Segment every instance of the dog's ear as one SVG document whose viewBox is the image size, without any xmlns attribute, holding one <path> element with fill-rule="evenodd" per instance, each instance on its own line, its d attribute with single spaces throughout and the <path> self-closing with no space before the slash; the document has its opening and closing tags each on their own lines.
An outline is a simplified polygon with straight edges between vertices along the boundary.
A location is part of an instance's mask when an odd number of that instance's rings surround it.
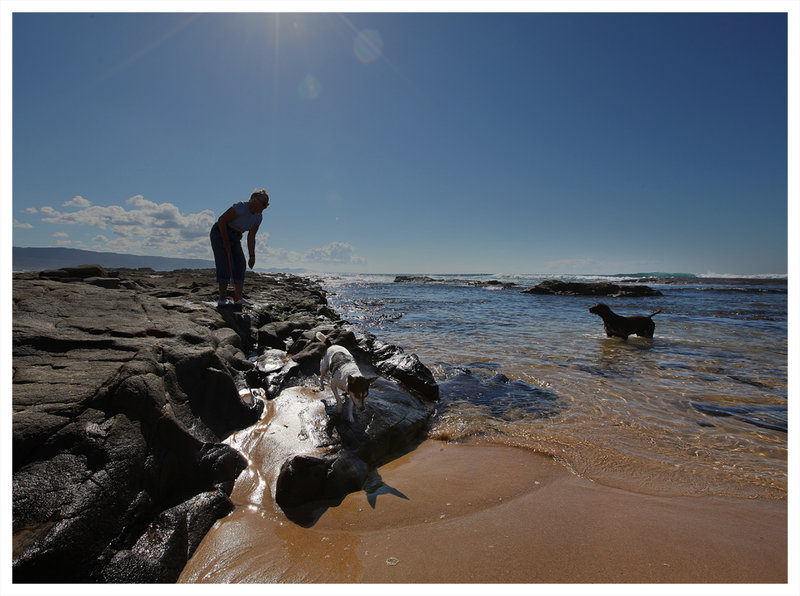
<svg viewBox="0 0 800 596">
<path fill-rule="evenodd" d="M 372 376 L 374 377 L 366 377 L 367 380 L 369 384 L 370 384 L 374 383 L 377 379 L 379 377 L 375 376 Z"/>
</svg>

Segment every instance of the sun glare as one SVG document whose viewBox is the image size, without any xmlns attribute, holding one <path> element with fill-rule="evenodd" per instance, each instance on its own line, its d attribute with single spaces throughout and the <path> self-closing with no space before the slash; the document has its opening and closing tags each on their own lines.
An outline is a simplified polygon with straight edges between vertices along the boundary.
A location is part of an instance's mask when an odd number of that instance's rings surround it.
<svg viewBox="0 0 800 596">
<path fill-rule="evenodd" d="M 368 28 L 358 32 L 353 45 L 355 56 L 361 63 L 368 64 L 374 62 L 382 56 L 383 41 L 379 32 L 374 29 Z"/>
</svg>

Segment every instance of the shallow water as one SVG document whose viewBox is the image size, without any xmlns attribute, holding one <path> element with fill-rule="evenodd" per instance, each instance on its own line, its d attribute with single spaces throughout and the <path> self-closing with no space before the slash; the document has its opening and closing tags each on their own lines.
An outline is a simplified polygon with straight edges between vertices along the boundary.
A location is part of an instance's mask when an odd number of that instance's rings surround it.
<svg viewBox="0 0 800 596">
<path fill-rule="evenodd" d="M 465 276 L 437 276 L 448 283 L 394 283 L 394 276 L 327 276 L 323 278 L 331 307 L 356 327 L 418 355 L 440 382 L 442 407 L 431 431 L 432 438 L 510 444 L 550 454 L 577 474 L 601 483 L 647 493 L 784 498 L 787 486 L 787 458 L 788 340 L 786 283 L 769 280 L 705 280 L 701 278 L 649 285 L 662 291 L 663 297 L 602 299 L 619 315 L 648 314 L 659 309 L 654 339 L 632 337 L 627 341 L 605 337 L 601 319 L 587 311 L 597 298 L 522 294 L 521 290 L 534 285 L 545 277 L 506 278 L 474 275 L 468 281 L 498 279 L 519 284 L 508 289 L 478 287 L 452 279 Z"/>
</svg>

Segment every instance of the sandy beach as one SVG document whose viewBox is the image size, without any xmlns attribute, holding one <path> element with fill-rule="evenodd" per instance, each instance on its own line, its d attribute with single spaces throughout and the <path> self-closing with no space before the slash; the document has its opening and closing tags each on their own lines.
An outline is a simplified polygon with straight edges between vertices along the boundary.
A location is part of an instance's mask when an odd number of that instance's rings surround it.
<svg viewBox="0 0 800 596">
<path fill-rule="evenodd" d="M 264 508 L 242 505 L 212 529 L 182 572 L 179 582 L 468 583 L 787 583 L 787 504 L 785 500 L 752 500 L 710 497 L 661 497 L 618 490 L 575 476 L 549 457 L 525 450 L 502 446 L 449 444 L 429 439 L 414 451 L 378 469 L 385 486 L 370 496 L 364 491 L 348 495 L 339 506 L 328 509 L 312 528 L 303 528 Z"/>
</svg>

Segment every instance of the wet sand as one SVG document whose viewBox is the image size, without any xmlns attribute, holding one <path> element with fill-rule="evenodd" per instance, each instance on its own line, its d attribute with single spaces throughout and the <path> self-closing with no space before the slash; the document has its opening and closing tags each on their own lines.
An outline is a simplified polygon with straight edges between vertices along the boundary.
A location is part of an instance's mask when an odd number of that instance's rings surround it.
<svg viewBox="0 0 800 596">
<path fill-rule="evenodd" d="M 328 509 L 310 529 L 289 522 L 267 499 L 263 506 L 241 505 L 211 530 L 183 571 L 179 582 L 471 583 L 787 583 L 787 504 L 785 500 L 752 500 L 712 497 L 664 497 L 640 494 L 607 487 L 575 476 L 547 456 L 510 447 L 450 444 L 429 440 L 412 452 L 379 469 L 384 485 L 373 494 L 361 492 L 348 495 L 339 506 Z"/>
</svg>

